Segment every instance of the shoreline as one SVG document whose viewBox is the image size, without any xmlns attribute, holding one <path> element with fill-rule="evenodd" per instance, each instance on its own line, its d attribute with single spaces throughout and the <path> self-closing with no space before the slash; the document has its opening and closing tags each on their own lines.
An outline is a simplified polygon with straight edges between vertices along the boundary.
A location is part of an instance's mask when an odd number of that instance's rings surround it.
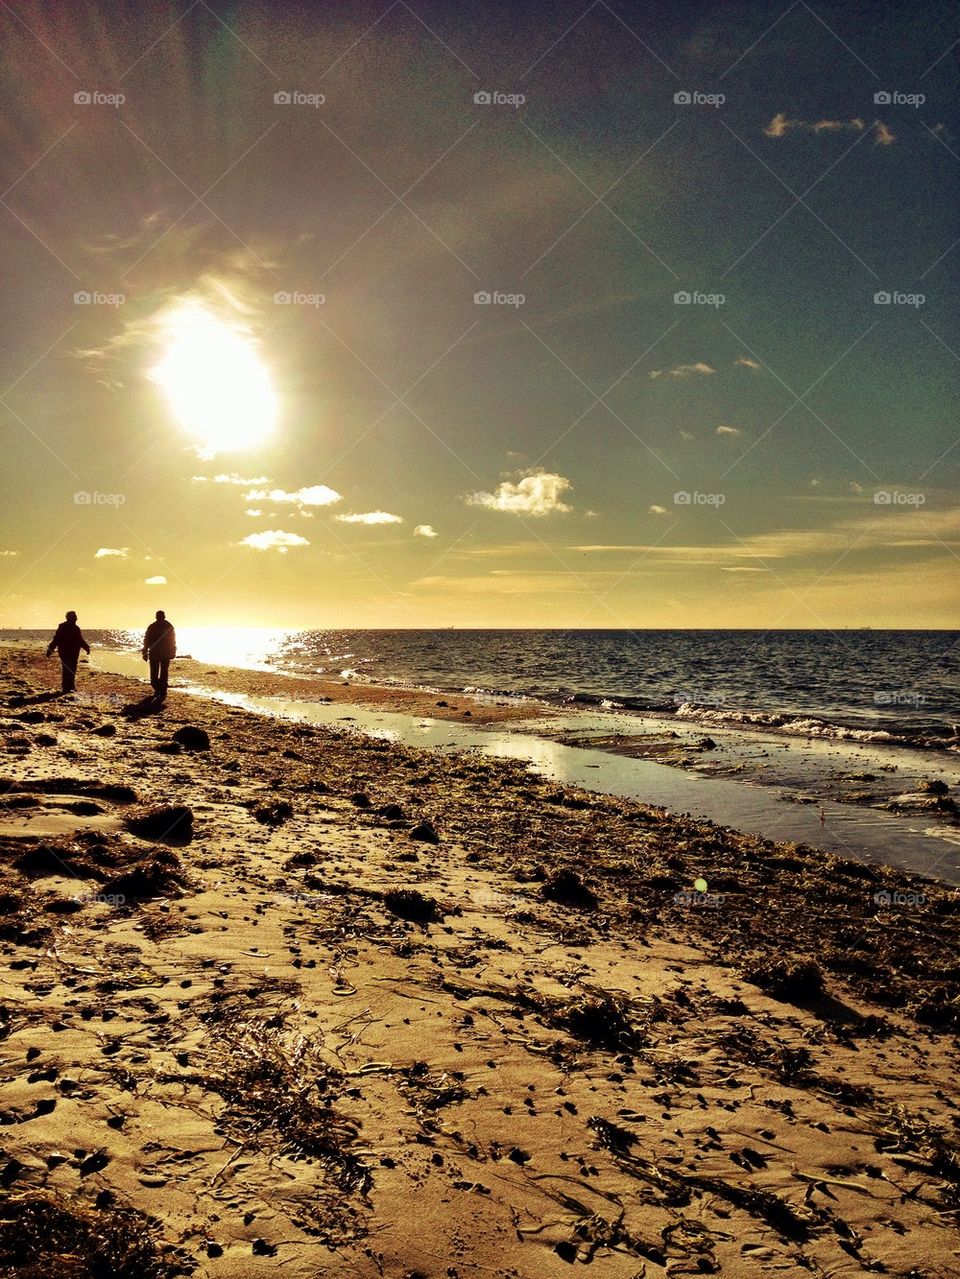
<svg viewBox="0 0 960 1279">
<path fill-rule="evenodd" d="M 745 1279 L 763 1268 L 834 1272 L 852 1264 L 906 1274 L 921 1255 L 928 1279 L 948 1279 L 959 1249 L 960 1167 L 953 1152 L 958 1108 L 949 1095 L 960 1061 L 960 899 L 942 885 L 549 781 L 511 761 L 433 751 L 260 716 L 173 689 L 161 714 L 142 713 L 142 684 L 82 668 L 78 699 L 49 696 L 53 664 L 0 650 L 2 895 L 3 1110 L 15 1120 L 6 1130 L 5 1215 L 52 1203 L 77 1235 L 133 1222 L 172 1274 L 189 1263 L 198 1279 L 319 1275 L 553 1278 L 594 1257 L 612 1279 L 712 1272 Z"/>
</svg>

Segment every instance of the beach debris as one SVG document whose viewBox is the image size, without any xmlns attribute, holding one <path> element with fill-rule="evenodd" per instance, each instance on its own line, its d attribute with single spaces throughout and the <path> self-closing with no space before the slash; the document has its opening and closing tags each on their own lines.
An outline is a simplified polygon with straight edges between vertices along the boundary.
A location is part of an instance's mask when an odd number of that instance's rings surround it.
<svg viewBox="0 0 960 1279">
<path fill-rule="evenodd" d="M 101 886 L 99 894 L 107 898 L 114 897 L 122 902 L 129 900 L 144 900 L 159 896 L 178 896 L 185 879 L 180 859 L 168 849 L 161 849 L 151 857 L 115 876 L 108 878 Z"/>
<path fill-rule="evenodd" d="M 294 811 L 290 803 L 286 801 L 280 801 L 274 804 L 258 808 L 254 812 L 255 819 L 261 824 L 276 828 L 282 825 L 294 815 Z"/>
<path fill-rule="evenodd" d="M 127 820 L 127 827 L 132 833 L 145 840 L 178 845 L 189 843 L 193 837 L 193 812 L 189 807 L 181 805 L 159 807 L 145 811 Z"/>
<path fill-rule="evenodd" d="M 0 1222 L 0 1273 L 27 1279 L 77 1279 L 98 1275 L 119 1279 L 174 1279 L 190 1269 L 186 1256 L 161 1239 L 156 1224 L 144 1214 L 116 1204 L 114 1194 L 103 1190 L 93 1203 L 43 1191 L 4 1194 Z"/>
<path fill-rule="evenodd" d="M 586 883 L 579 873 L 569 868 L 564 868 L 549 876 L 543 884 L 541 890 L 541 895 L 547 900 L 583 910 L 595 910 L 600 902 L 597 894 Z"/>
<path fill-rule="evenodd" d="M 106 737 L 115 736 L 117 732 L 116 724 L 110 722 L 106 722 L 92 729 L 92 734 L 101 737 Z"/>
<path fill-rule="evenodd" d="M 945 782 L 940 779 L 929 779 L 925 778 L 920 781 L 918 785 L 918 790 L 927 794 L 938 795 L 944 795 L 948 794 L 950 788 Z"/>
<path fill-rule="evenodd" d="M 210 741 L 208 733 L 203 729 L 197 726 L 188 724 L 181 727 L 173 733 L 173 741 L 180 743 L 186 750 L 205 751 L 210 749 Z"/>
<path fill-rule="evenodd" d="M 824 994 L 824 977 L 820 965 L 813 959 L 783 960 L 768 954 L 747 962 L 743 970 L 744 977 L 772 997 L 785 1002 L 800 1003 L 817 1000 Z"/>
<path fill-rule="evenodd" d="M 565 1001 L 554 1002 L 546 1001 L 541 1004 L 542 1018 L 547 1025 L 564 1030 L 591 1046 L 617 1053 L 634 1052 L 647 1042 L 646 1035 L 633 1023 L 631 1004 L 627 999 L 605 992 L 587 994 Z"/>
<path fill-rule="evenodd" d="M 362 809 L 367 809 L 373 806 L 369 796 L 364 792 L 355 792 L 350 797 L 350 802 L 356 807 Z"/>
<path fill-rule="evenodd" d="M 441 842 L 439 834 L 429 820 L 423 820 L 409 832 L 409 837 L 412 839 L 437 845 Z"/>
<path fill-rule="evenodd" d="M 415 889 L 399 889 L 386 892 L 383 897 L 383 902 L 391 912 L 399 917 L 413 922 L 424 923 L 442 920 L 444 913 L 435 899 L 424 895 Z"/>
<path fill-rule="evenodd" d="M 397 821 L 405 821 L 406 815 L 401 806 L 395 803 L 390 803 L 380 809 L 380 816 L 388 820 Z"/>
</svg>

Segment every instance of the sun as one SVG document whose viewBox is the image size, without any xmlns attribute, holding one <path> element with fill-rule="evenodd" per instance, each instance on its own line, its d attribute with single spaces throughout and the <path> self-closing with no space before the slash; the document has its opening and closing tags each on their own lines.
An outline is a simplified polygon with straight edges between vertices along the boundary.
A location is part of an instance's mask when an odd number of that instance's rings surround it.
<svg viewBox="0 0 960 1279">
<path fill-rule="evenodd" d="M 164 346 L 161 360 L 148 374 L 163 390 L 178 421 L 205 456 L 244 449 L 262 441 L 272 433 L 277 419 L 277 400 L 268 371 L 261 360 L 254 343 L 245 331 L 217 317 L 200 303 L 187 302 L 170 309 L 160 319 Z"/>
</svg>

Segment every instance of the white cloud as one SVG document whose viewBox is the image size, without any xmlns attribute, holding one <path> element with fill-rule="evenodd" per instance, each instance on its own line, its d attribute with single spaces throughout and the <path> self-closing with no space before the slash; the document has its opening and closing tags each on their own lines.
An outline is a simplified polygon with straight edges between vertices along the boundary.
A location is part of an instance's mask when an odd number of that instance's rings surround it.
<svg viewBox="0 0 960 1279">
<path fill-rule="evenodd" d="M 503 480 L 494 493 L 480 492 L 466 496 L 467 503 L 506 513 L 536 516 L 569 512 L 572 508 L 561 500 L 563 495 L 572 488 L 571 482 L 560 474 L 536 472 L 522 477 L 516 483 Z"/>
<path fill-rule="evenodd" d="M 713 374 L 717 371 L 702 361 L 689 364 L 683 364 L 669 370 L 652 370 L 649 375 L 652 380 L 662 376 L 675 379 L 679 379 L 697 375 L 708 375 Z"/>
<path fill-rule="evenodd" d="M 191 477 L 193 483 L 212 483 L 220 485 L 225 484 L 229 485 L 248 486 L 268 483 L 268 478 L 264 476 L 246 478 L 234 473 L 221 473 L 212 477 L 204 476 L 195 476 Z"/>
<path fill-rule="evenodd" d="M 314 485 L 290 492 L 277 488 L 269 490 L 258 489 L 245 493 L 245 501 L 267 501 L 278 504 L 285 503 L 301 506 L 325 506 L 334 504 L 342 500 L 342 496 L 327 485 Z"/>
<path fill-rule="evenodd" d="M 127 558 L 129 548 L 122 548 L 100 547 L 95 553 L 94 558 L 99 559 L 111 557 L 122 558 Z"/>
<path fill-rule="evenodd" d="M 736 359 L 735 363 L 736 365 L 750 369 L 754 371 L 758 371 L 762 368 L 761 364 L 757 361 L 747 357 L 741 356 Z"/>
<path fill-rule="evenodd" d="M 150 577 L 144 580 L 144 584 L 149 585 L 167 585 L 167 577 L 160 575 Z"/>
<path fill-rule="evenodd" d="M 239 545 L 245 545 L 260 551 L 275 550 L 282 554 L 286 554 L 289 547 L 310 545 L 308 540 L 297 534 L 278 530 L 269 530 L 261 532 L 253 533 L 242 539 Z"/>
<path fill-rule="evenodd" d="M 430 539 L 436 538 L 438 535 L 431 525 L 427 524 L 420 524 L 414 530 L 414 536 Z"/>
<path fill-rule="evenodd" d="M 736 437 L 742 433 L 738 428 L 726 425 L 719 425 L 716 429 L 716 435 L 723 437 Z"/>
<path fill-rule="evenodd" d="M 0 553 L 0 558 L 9 558 L 16 557 L 19 553 L 18 551 L 10 550 L 2 550 Z"/>
<path fill-rule="evenodd" d="M 334 518 L 339 522 L 350 524 L 371 525 L 403 524 L 402 517 L 380 510 L 370 512 L 339 515 Z"/>
<path fill-rule="evenodd" d="M 248 508 L 245 510 L 245 514 L 250 517 L 261 517 L 263 513 L 262 510 L 255 508 Z"/>
<path fill-rule="evenodd" d="M 668 509 L 658 504 L 653 504 L 648 507 L 648 512 L 658 516 L 668 514 Z"/>
</svg>

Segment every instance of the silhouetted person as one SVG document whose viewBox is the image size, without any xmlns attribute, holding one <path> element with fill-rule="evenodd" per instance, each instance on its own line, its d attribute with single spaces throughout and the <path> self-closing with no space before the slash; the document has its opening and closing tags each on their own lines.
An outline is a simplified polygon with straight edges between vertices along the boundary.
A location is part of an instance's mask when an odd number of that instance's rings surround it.
<svg viewBox="0 0 960 1279">
<path fill-rule="evenodd" d="M 81 649 L 85 650 L 89 656 L 90 648 L 77 624 L 77 613 L 71 610 L 65 614 L 65 621 L 60 624 L 47 649 L 47 657 L 51 656 L 57 650 L 61 663 L 62 681 L 62 692 L 67 693 L 75 691 L 76 672 Z"/>
<path fill-rule="evenodd" d="M 158 610 L 155 615 L 156 619 L 146 630 L 142 647 L 142 656 L 145 661 L 149 660 L 150 682 L 158 699 L 165 697 L 168 687 L 169 662 L 176 656 L 176 640 L 174 626 L 167 620 L 163 610 Z"/>
</svg>

